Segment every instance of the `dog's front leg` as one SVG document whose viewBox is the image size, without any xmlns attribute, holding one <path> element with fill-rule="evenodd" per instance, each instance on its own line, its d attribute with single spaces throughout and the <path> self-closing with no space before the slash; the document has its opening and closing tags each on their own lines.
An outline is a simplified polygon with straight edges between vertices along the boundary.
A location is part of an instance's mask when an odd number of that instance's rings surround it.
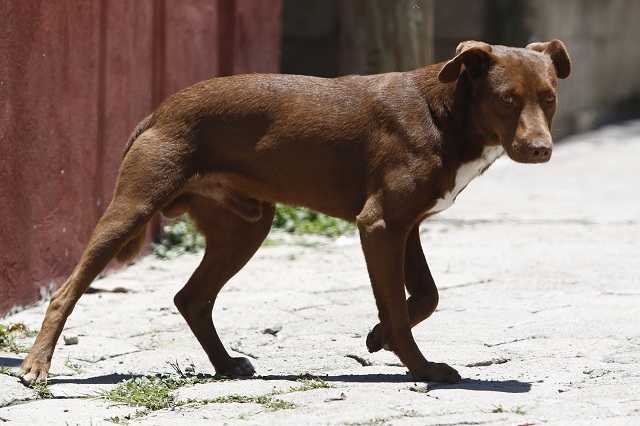
<svg viewBox="0 0 640 426">
<path fill-rule="evenodd" d="M 407 239 L 405 257 L 405 273 L 404 280 L 406 288 L 410 296 L 407 301 L 411 326 L 414 327 L 421 322 L 431 316 L 437 306 L 439 301 L 439 297 L 437 288 L 428 265 L 421 245 L 419 233 L 419 225 L 415 225 L 411 231 Z"/>
<path fill-rule="evenodd" d="M 382 340 L 402 361 L 416 380 L 425 380 L 443 382 L 455 382 L 461 379 L 457 371 L 445 364 L 435 363 L 427 361 L 420 351 L 412 335 L 408 308 L 404 296 L 404 260 L 409 226 L 404 227 L 400 224 L 390 224 L 376 214 L 370 214 L 380 209 L 371 209 L 358 217 L 358 225 L 363 249 L 379 314 Z"/>
<path fill-rule="evenodd" d="M 435 282 L 433 278 L 424 255 L 420 241 L 419 228 L 419 223 L 412 228 L 407 239 L 406 244 L 404 258 L 404 284 L 410 296 L 407 301 L 410 325 L 414 327 L 427 318 L 434 312 L 438 304 L 439 298 Z M 378 323 L 368 335 L 366 343 L 370 352 L 375 352 L 383 349 L 384 341 L 383 343 L 380 327 Z"/>
</svg>

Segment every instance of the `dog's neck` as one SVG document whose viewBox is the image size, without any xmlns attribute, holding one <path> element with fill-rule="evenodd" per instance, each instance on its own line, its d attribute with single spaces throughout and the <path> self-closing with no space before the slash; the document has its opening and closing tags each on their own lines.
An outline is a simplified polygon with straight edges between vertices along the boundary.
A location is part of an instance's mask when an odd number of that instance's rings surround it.
<svg viewBox="0 0 640 426">
<path fill-rule="evenodd" d="M 414 82 L 423 97 L 434 125 L 438 129 L 441 140 L 444 145 L 443 160 L 450 162 L 464 163 L 478 159 L 485 148 L 496 144 L 498 136 L 488 136 L 486 130 L 479 129 L 473 118 L 473 100 L 470 94 L 473 90 L 473 84 L 463 70 L 457 82 L 451 83 L 439 83 L 437 76 L 443 64 L 436 64 L 416 70 L 412 73 Z"/>
<path fill-rule="evenodd" d="M 450 207 L 454 202 L 458 194 L 475 178 L 480 175 L 505 152 L 501 145 L 495 145 L 482 138 L 481 133 L 475 130 L 472 121 L 468 116 L 470 83 L 464 75 L 455 83 L 448 84 L 440 83 L 436 77 L 442 66 L 435 65 L 417 70 L 414 77 L 417 86 L 423 95 L 434 124 L 440 131 L 440 137 L 442 161 L 450 168 L 453 175 L 453 186 L 442 195 L 428 213 L 433 214 L 440 212 Z"/>
<path fill-rule="evenodd" d="M 505 152 L 502 146 L 497 145 L 484 148 L 481 155 L 477 159 L 467 162 L 462 163 L 455 171 L 454 184 L 453 188 L 436 201 L 436 204 L 429 210 L 428 214 L 436 214 L 450 207 L 454 203 L 457 196 L 473 179 L 480 175 L 498 159 Z"/>
<path fill-rule="evenodd" d="M 414 82 L 418 90 L 423 96 L 435 125 L 443 132 L 451 120 L 456 103 L 456 92 L 454 84 L 444 84 L 439 82 L 437 78 L 440 68 L 437 64 L 427 67 L 421 68 L 412 72 Z"/>
</svg>

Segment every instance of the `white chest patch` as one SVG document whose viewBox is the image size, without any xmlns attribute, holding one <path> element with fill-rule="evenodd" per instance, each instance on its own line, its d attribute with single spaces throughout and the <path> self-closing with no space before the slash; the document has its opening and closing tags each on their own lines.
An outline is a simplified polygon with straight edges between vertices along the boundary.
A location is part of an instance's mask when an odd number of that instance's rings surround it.
<svg viewBox="0 0 640 426">
<path fill-rule="evenodd" d="M 471 180 L 478 176 L 504 153 L 503 147 L 499 145 L 497 146 L 485 147 L 480 157 L 475 160 L 462 164 L 456 172 L 454 187 L 441 198 L 439 198 L 434 206 L 429 210 L 428 214 L 434 214 L 445 210 L 453 204 L 457 196 L 468 184 Z"/>
</svg>

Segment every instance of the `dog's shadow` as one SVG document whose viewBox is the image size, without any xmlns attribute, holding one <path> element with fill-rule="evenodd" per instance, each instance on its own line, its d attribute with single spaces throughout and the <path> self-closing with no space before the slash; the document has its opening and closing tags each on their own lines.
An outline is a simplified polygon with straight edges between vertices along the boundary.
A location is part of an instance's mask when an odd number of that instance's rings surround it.
<svg viewBox="0 0 640 426">
<path fill-rule="evenodd" d="M 491 380 L 463 379 L 456 383 L 422 382 L 415 382 L 406 374 L 356 374 L 352 375 L 334 375 L 320 376 L 316 378 L 328 382 L 359 383 L 399 383 L 416 384 L 410 389 L 420 392 L 427 392 L 437 389 L 458 389 L 474 391 L 484 391 L 510 393 L 526 393 L 531 390 L 532 384 L 528 382 L 523 382 L 516 380 Z M 294 377 L 290 376 L 263 376 L 248 379 L 277 380 L 296 380 L 299 376 Z"/>
<path fill-rule="evenodd" d="M 367 374 L 355 375 L 333 375 L 314 377 L 326 382 L 359 383 L 415 383 L 411 390 L 426 393 L 438 389 L 457 389 L 473 391 L 483 391 L 509 393 L 528 393 L 532 387 L 531 383 L 514 380 L 491 380 L 463 379 L 457 383 L 415 382 L 409 380 L 407 375 L 401 374 L 377 374 L 371 375 Z M 86 384 L 100 385 L 116 384 L 133 377 L 143 377 L 143 375 L 119 374 L 108 374 L 108 375 L 79 378 L 62 376 L 49 378 L 49 384 L 63 383 Z M 244 378 L 236 380 L 274 380 L 297 381 L 301 376 L 277 375 L 259 376 Z"/>
<path fill-rule="evenodd" d="M 359 383 L 399 383 L 416 384 L 409 389 L 419 392 L 428 392 L 438 389 L 460 389 L 474 391 L 482 391 L 512 393 L 528 393 L 532 387 L 532 383 L 515 380 L 489 380 L 465 379 L 453 384 L 430 382 L 413 382 L 408 374 L 397 374 L 352 374 L 317 376 L 309 376 L 310 379 L 322 380 L 326 382 Z M 48 384 L 81 384 L 102 385 L 117 384 L 128 379 L 151 375 L 142 375 L 113 373 L 109 374 L 89 377 L 73 377 L 65 376 L 49 377 Z M 274 380 L 295 381 L 306 377 L 297 375 L 267 375 L 243 378 L 237 380 Z M 0 357 L 0 365 L 7 367 L 18 367 L 22 359 Z M 216 378 L 216 376 L 206 374 L 205 378 Z M 225 377 L 219 380 L 226 381 Z"/>
<path fill-rule="evenodd" d="M 437 389 L 459 389 L 475 391 L 484 391 L 508 393 L 527 393 L 532 389 L 532 384 L 528 382 L 523 382 L 516 380 L 490 380 L 464 379 L 459 382 L 454 384 L 430 382 L 425 384 L 424 390 L 417 390 L 427 392 Z"/>
<path fill-rule="evenodd" d="M 12 368 L 13 367 L 18 367 L 22 364 L 23 358 L 12 357 L 8 357 L 0 356 L 0 366 Z"/>
</svg>

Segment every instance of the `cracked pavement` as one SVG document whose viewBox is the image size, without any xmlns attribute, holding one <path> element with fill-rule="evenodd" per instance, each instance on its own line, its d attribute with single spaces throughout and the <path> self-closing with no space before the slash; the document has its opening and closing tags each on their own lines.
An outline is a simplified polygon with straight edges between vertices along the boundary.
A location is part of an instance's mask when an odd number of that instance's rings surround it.
<svg viewBox="0 0 640 426">
<path fill-rule="evenodd" d="M 440 291 L 440 305 L 432 317 L 413 329 L 416 340 L 428 360 L 450 363 L 464 378 L 457 384 L 415 383 L 391 352 L 367 353 L 365 338 L 378 319 L 359 242 L 355 236 L 330 240 L 309 237 L 304 242 L 262 247 L 251 262 L 223 288 L 214 311 L 215 324 L 228 350 L 250 357 L 258 373 L 254 378 L 201 384 L 179 388 L 175 393 L 182 406 L 135 417 L 138 408 L 85 397 L 135 375 L 169 374 L 175 371 L 167 362 L 177 362 L 182 368 L 193 365 L 197 373 L 214 374 L 213 369 L 171 300 L 196 267 L 201 255 L 186 255 L 169 262 L 145 256 L 132 266 L 95 281 L 92 287 L 106 291 L 83 295 L 62 333 L 79 336 L 78 345 L 65 345 L 61 336 L 53 359 L 49 388 L 55 398 L 38 399 L 34 390 L 23 387 L 14 375 L 24 355 L 0 351 L 0 364 L 7 374 L 0 375 L 0 424 L 110 424 L 110 420 L 131 415 L 130 425 L 214 424 L 451 425 L 457 424 L 526 425 L 640 424 L 640 273 L 637 265 L 640 246 L 640 121 L 634 120 L 568 138 L 557 144 L 551 162 L 542 166 L 520 165 L 503 157 L 459 195 L 455 206 L 422 224 L 422 244 Z M 271 411 L 257 402 L 211 403 L 185 402 L 231 395 L 260 396 L 273 394 L 296 407 Z M 23 323 L 31 329 L 39 329 L 47 303 L 4 318 L 1 323 Z M 323 379 L 330 387 L 300 391 L 295 378 L 307 374 Z M 19 342 L 28 345 L 34 337 L 24 337 Z M 129 293 L 108 291 L 124 287 Z"/>
</svg>

